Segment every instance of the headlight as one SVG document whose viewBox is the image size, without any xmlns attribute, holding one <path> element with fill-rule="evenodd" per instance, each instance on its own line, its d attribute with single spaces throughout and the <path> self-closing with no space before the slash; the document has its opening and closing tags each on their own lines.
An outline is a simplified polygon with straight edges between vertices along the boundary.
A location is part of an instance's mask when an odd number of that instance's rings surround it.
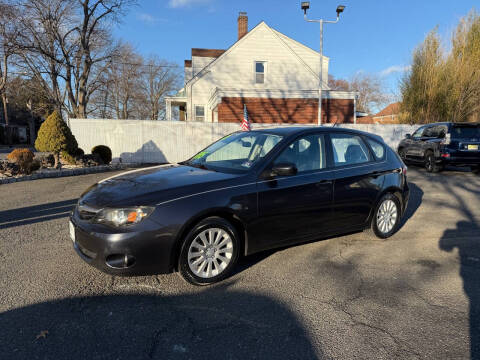
<svg viewBox="0 0 480 360">
<path fill-rule="evenodd" d="M 140 222 L 147 217 L 154 211 L 154 207 L 139 207 L 135 208 L 124 208 L 118 209 L 110 208 L 106 208 L 100 211 L 95 217 L 94 221 L 98 223 L 107 223 L 114 226 L 119 227 L 121 226 L 135 224 Z"/>
</svg>

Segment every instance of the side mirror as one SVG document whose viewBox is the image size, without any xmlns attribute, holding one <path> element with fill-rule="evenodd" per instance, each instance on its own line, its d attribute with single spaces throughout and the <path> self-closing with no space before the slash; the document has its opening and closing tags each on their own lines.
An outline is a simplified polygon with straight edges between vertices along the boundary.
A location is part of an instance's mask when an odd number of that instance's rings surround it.
<svg viewBox="0 0 480 360">
<path fill-rule="evenodd" d="M 297 169 L 294 164 L 290 163 L 282 163 L 274 165 L 271 172 L 273 176 L 291 176 L 297 174 Z"/>
<path fill-rule="evenodd" d="M 250 148 L 252 145 L 252 143 L 248 141 L 243 141 L 241 142 L 242 146 L 243 147 Z"/>
<path fill-rule="evenodd" d="M 406 134 L 405 137 L 406 139 L 410 139 L 411 138 L 411 134 L 407 133 L 409 134 Z"/>
</svg>

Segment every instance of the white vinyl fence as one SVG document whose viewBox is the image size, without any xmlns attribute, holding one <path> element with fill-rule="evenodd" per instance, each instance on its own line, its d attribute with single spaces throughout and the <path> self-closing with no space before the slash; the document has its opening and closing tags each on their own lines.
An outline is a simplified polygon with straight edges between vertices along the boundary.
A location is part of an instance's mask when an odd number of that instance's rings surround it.
<svg viewBox="0 0 480 360">
<path fill-rule="evenodd" d="M 69 119 L 68 123 L 80 147 L 88 154 L 95 145 L 107 145 L 112 150 L 113 162 L 134 163 L 155 163 L 176 162 L 188 159 L 202 149 L 221 137 L 236 131 L 240 130 L 240 124 L 228 123 L 213 123 L 166 121 L 132 120 L 88 119 Z M 413 133 L 417 126 L 403 125 L 351 124 L 341 126 L 369 132 L 382 136 L 387 144 L 395 149 L 401 139 L 408 133 Z M 299 126 L 291 125 L 253 124 L 252 129 L 283 126 Z"/>
</svg>

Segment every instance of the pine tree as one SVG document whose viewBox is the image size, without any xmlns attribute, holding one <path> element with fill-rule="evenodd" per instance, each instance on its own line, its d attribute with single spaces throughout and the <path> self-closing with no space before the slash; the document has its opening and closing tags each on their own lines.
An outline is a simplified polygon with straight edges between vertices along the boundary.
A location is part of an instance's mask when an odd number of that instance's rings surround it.
<svg viewBox="0 0 480 360">
<path fill-rule="evenodd" d="M 78 147 L 77 141 L 71 131 L 58 112 L 54 111 L 42 124 L 39 130 L 37 138 L 35 142 L 35 147 L 38 151 L 47 152 L 52 152 L 55 158 L 55 168 L 60 168 L 60 153 L 65 150 L 69 153 L 74 153 Z"/>
</svg>

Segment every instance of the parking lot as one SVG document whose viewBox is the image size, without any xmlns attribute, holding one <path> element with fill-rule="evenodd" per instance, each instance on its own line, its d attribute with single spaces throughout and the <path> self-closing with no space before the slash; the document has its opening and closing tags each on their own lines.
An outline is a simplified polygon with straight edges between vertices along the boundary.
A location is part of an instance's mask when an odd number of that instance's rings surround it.
<svg viewBox="0 0 480 360">
<path fill-rule="evenodd" d="M 480 176 L 464 171 L 448 171 L 435 175 L 410 166 L 409 173 L 411 197 L 404 224 L 397 234 L 383 242 L 364 233 L 357 233 L 260 254 L 243 259 L 236 273 L 224 282 L 210 287 L 195 287 L 185 283 L 177 274 L 123 278 L 106 275 L 85 264 L 75 253 L 68 235 L 68 214 L 80 194 L 91 184 L 113 174 L 108 173 L 15 183 L 0 186 L 0 357 L 7 359 L 234 359 L 317 358 L 354 359 L 411 359 L 480 358 Z"/>
</svg>

